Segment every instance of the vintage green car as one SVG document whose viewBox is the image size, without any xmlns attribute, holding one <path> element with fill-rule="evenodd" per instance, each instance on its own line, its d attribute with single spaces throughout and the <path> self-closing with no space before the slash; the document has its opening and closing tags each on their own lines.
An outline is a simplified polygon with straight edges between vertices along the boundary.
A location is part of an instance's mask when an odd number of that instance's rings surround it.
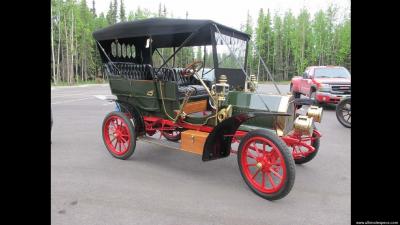
<svg viewBox="0 0 400 225">
<path fill-rule="evenodd" d="M 293 187 L 295 176 L 295 163 L 305 163 L 314 158 L 318 151 L 320 134 L 313 123 L 321 121 L 322 109 L 314 106 L 306 99 L 294 99 L 292 95 L 268 95 L 257 92 L 257 76 L 247 74 L 246 65 L 250 35 L 209 20 L 200 20 L 153 18 L 144 20 L 119 23 L 94 32 L 94 37 L 107 73 L 112 94 L 116 96 L 117 110 L 108 114 L 104 120 L 102 130 L 104 142 L 110 154 L 119 159 L 127 159 L 134 153 L 137 139 L 143 139 L 156 134 L 178 144 L 181 150 L 201 155 L 203 162 L 227 157 L 232 153 L 237 154 L 240 171 L 247 185 L 258 195 L 269 200 L 279 199 L 287 195 Z M 204 52 L 197 56 L 182 58 L 182 52 L 193 52 L 194 47 Z M 300 105 L 309 105 L 306 113 L 300 114 L 295 110 Z M 170 53 L 167 58 L 164 53 Z"/>
</svg>

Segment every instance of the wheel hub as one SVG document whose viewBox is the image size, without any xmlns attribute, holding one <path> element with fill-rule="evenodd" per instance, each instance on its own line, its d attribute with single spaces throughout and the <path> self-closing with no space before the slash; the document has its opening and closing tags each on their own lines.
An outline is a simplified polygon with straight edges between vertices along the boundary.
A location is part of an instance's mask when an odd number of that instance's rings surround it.
<svg viewBox="0 0 400 225">
<path fill-rule="evenodd" d="M 266 172 L 270 170 L 272 164 L 265 158 L 257 160 L 256 166 L 258 169 L 262 169 L 262 171 Z"/>
<path fill-rule="evenodd" d="M 118 141 L 124 140 L 122 138 L 122 133 L 121 129 L 117 129 L 113 134 L 115 138 L 117 138 Z"/>
</svg>

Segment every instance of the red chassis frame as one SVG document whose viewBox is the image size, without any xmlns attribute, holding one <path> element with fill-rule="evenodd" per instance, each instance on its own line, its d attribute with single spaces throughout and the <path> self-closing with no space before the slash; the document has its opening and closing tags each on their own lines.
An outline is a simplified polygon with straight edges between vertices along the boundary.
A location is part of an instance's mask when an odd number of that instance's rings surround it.
<svg viewBox="0 0 400 225">
<path fill-rule="evenodd" d="M 214 128 L 210 126 L 204 125 L 198 125 L 190 124 L 185 122 L 180 118 L 175 122 L 168 120 L 162 118 L 156 117 L 143 116 L 143 120 L 145 124 L 145 130 L 148 135 L 152 136 L 158 131 L 172 131 L 179 127 L 185 129 L 195 130 L 210 133 L 212 132 Z M 307 156 L 315 151 L 315 149 L 312 145 L 307 143 L 309 141 L 311 143 L 322 136 L 321 133 L 314 129 L 313 131 L 313 135 L 307 135 L 305 136 L 294 132 L 280 138 L 288 145 L 293 148 L 292 154 L 294 159 L 302 158 Z M 233 136 L 232 143 L 240 143 L 240 138 L 247 134 L 247 131 L 243 131 L 237 130 L 234 135 L 225 135 L 228 136 Z M 296 152 L 295 149 L 297 147 L 304 147 L 308 150 L 304 152 Z M 231 153 L 237 153 L 237 150 L 231 149 Z"/>
</svg>

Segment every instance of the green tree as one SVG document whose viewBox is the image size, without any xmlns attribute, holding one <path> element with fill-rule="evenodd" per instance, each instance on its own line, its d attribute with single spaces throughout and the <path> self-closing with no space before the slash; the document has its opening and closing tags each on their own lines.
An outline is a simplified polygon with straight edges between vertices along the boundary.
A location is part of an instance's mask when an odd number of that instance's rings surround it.
<svg viewBox="0 0 400 225">
<path fill-rule="evenodd" d="M 248 47 L 248 51 L 247 53 L 248 57 L 247 62 L 247 70 L 249 74 L 253 74 L 255 72 L 257 64 L 258 61 L 255 58 L 253 50 L 254 50 L 253 47 L 252 43 L 249 43 Z M 252 36 L 250 41 L 253 42 L 254 39 L 253 34 L 253 30 L 252 19 L 249 12 L 248 10 L 247 14 L 246 23 L 244 28 L 244 32 Z"/>
<path fill-rule="evenodd" d="M 124 22 L 126 21 L 125 8 L 124 3 L 123 5 L 123 0 L 121 0 L 120 3 L 120 22 Z"/>
</svg>

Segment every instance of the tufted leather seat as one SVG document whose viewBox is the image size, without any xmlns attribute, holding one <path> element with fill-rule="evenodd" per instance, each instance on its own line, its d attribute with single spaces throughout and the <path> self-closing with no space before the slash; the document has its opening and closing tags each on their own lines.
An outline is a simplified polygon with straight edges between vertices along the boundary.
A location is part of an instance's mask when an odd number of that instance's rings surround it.
<svg viewBox="0 0 400 225">
<path fill-rule="evenodd" d="M 176 82 L 178 86 L 178 96 L 180 99 L 184 98 L 185 94 L 188 90 L 193 90 L 191 97 L 191 99 L 208 97 L 208 93 L 198 80 L 194 76 L 188 77 L 182 76 L 184 68 L 176 68 L 172 69 L 168 68 L 161 68 L 161 69 L 156 76 L 159 80 Z M 110 62 L 105 64 L 106 70 L 109 76 L 113 77 L 123 77 L 127 79 L 136 80 L 152 80 L 155 73 L 158 69 L 154 68 L 149 64 L 139 64 L 123 62 L 116 62 L 110 63 Z"/>
<path fill-rule="evenodd" d="M 108 71 L 109 76 L 121 76 L 128 79 L 137 80 L 152 80 L 153 78 L 152 74 L 153 72 L 152 66 L 148 64 L 138 64 L 122 62 L 115 62 L 113 63 L 106 63 L 105 65 L 107 73 Z"/>
<path fill-rule="evenodd" d="M 182 75 L 184 69 L 182 68 L 172 68 L 174 69 L 166 68 L 161 68 L 157 76 L 160 80 L 176 82 L 178 85 L 178 96 L 180 99 L 184 98 L 186 92 L 190 90 L 193 91 L 191 97 L 190 96 L 191 99 L 207 97 L 208 95 L 207 91 L 205 89 L 197 79 L 192 76 L 190 77 L 186 77 Z"/>
</svg>

